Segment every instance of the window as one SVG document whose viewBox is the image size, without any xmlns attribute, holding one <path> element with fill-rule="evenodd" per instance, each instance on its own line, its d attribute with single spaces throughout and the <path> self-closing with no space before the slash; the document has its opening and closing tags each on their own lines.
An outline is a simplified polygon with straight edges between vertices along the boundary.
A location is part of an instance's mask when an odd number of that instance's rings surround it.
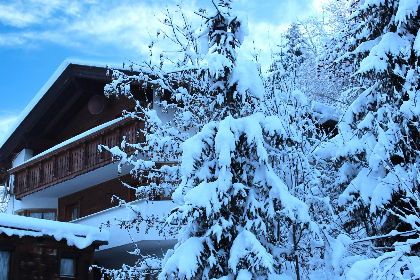
<svg viewBox="0 0 420 280">
<path fill-rule="evenodd" d="M 80 257 L 80 253 L 65 252 L 61 252 L 60 269 L 60 276 L 65 277 L 71 278 L 75 278 L 77 275 L 77 261 Z"/>
<path fill-rule="evenodd" d="M 39 210 L 33 211 L 32 210 L 28 211 L 29 215 L 27 216 L 40 219 L 52 220 L 56 220 L 56 213 L 54 209 L 54 211 L 48 210 Z"/>
<path fill-rule="evenodd" d="M 56 213 L 54 212 L 44 212 L 43 215 L 43 219 L 50 220 L 56 220 Z"/>
<path fill-rule="evenodd" d="M 65 206 L 65 213 L 64 218 L 66 222 L 71 221 L 80 218 L 80 203 L 73 203 Z"/>
<path fill-rule="evenodd" d="M 8 279 L 9 275 L 10 259 L 10 252 L 8 251 L 0 251 L 0 279 Z"/>
<path fill-rule="evenodd" d="M 29 217 L 35 218 L 42 219 L 42 212 L 31 212 L 30 214 L 29 212 Z"/>
<path fill-rule="evenodd" d="M 61 258 L 60 267 L 60 276 L 75 277 L 76 275 L 76 259 L 74 258 Z"/>
<path fill-rule="evenodd" d="M 71 220 L 74 220 L 79 218 L 79 208 L 78 206 L 74 206 L 73 208 L 72 206 L 71 213 Z"/>
</svg>

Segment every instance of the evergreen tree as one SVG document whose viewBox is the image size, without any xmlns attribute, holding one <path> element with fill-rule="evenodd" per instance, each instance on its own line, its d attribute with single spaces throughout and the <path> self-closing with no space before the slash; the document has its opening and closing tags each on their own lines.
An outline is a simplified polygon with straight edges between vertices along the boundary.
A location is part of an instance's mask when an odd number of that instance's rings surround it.
<svg viewBox="0 0 420 280">
<path fill-rule="evenodd" d="M 331 216 L 330 206 L 322 185 L 321 172 L 317 170 L 312 153 L 321 140 L 325 136 L 318 126 L 318 116 L 313 113 L 312 105 L 300 90 L 292 90 L 293 86 L 283 87 L 284 80 L 278 80 L 278 75 L 271 75 L 268 79 L 266 90 L 267 94 L 266 101 L 267 115 L 278 117 L 284 129 L 283 136 L 270 143 L 269 157 L 274 171 L 285 184 L 292 195 L 308 205 L 310 219 L 309 223 L 303 224 L 299 221 L 289 219 L 280 215 L 278 221 L 278 238 L 285 248 L 289 247 L 281 253 L 284 270 L 291 272 L 298 279 L 328 279 L 325 254 L 325 236 L 329 234 L 329 227 Z M 283 91 L 285 89 L 291 91 Z"/>
<path fill-rule="evenodd" d="M 283 35 L 280 43 L 278 46 L 279 50 L 273 56 L 273 62 L 270 67 L 270 75 L 274 82 L 275 79 L 276 86 L 275 87 L 283 92 L 291 92 L 294 90 L 299 89 L 300 85 L 299 77 L 302 64 L 308 55 L 305 49 L 304 39 L 297 22 L 294 22 L 287 30 L 285 34 Z"/>
<path fill-rule="evenodd" d="M 254 63 L 237 60 L 236 49 L 242 40 L 237 38 L 246 27 L 230 9 L 230 1 L 222 1 L 218 6 L 215 15 L 206 16 L 210 44 L 209 61 L 221 61 L 225 69 L 216 80 L 210 80 L 210 88 L 217 88 L 218 99 L 222 100 L 220 106 L 225 112 L 225 118 L 207 123 L 199 133 L 186 141 L 184 145 L 181 168 L 182 182 L 173 197 L 180 205 L 169 218 L 169 223 L 179 223 L 182 227 L 176 247 L 166 255 L 160 279 L 266 279 L 272 274 L 280 274 L 288 260 L 285 256 L 296 255 L 296 249 L 279 236 L 284 218 L 294 224 L 296 230 L 307 228 L 310 221 L 307 204 L 291 195 L 286 185 L 274 172 L 268 151 L 270 144 L 280 141 L 285 135 L 283 124 L 277 116 L 265 117 L 262 112 L 250 114 L 243 110 L 254 97 L 262 100 L 264 93 L 262 82 Z M 211 78 L 213 64 L 204 70 Z M 289 255 L 288 250 L 295 251 Z"/>
<path fill-rule="evenodd" d="M 345 54 L 347 45 L 346 40 L 347 33 L 336 32 L 337 21 L 341 22 L 339 26 L 344 28 L 349 21 L 339 13 L 344 13 L 345 6 L 341 4 L 340 6 L 336 5 L 328 11 L 328 22 L 322 21 L 318 18 L 312 17 L 292 23 L 281 40 L 278 46 L 279 50 L 273 55 L 274 62 L 271 66 L 270 72 L 274 72 L 280 82 L 279 85 L 283 87 L 283 91 L 298 89 L 305 93 L 309 100 L 329 105 L 341 111 L 348 106 L 351 102 L 347 100 L 350 94 L 355 91 L 352 87 L 349 77 L 352 63 L 347 60 L 339 61 L 341 57 Z M 352 89 L 352 90 L 342 95 L 343 89 Z M 285 86 L 293 86 L 290 90 Z M 331 27 L 329 21 L 333 22 Z"/>
<path fill-rule="evenodd" d="M 359 93 L 359 85 L 352 76 L 356 69 L 354 59 L 348 55 L 353 39 L 352 32 L 354 28 L 354 21 L 351 16 L 358 5 L 351 0 L 331 0 L 324 5 L 324 13 L 326 17 L 325 29 L 329 30 L 327 35 L 323 39 L 321 50 L 317 58 L 317 78 L 323 81 L 322 85 L 325 89 L 324 91 L 329 93 L 327 97 L 321 99 L 324 104 L 330 104 L 337 108 L 342 112 L 351 104 Z"/>
<path fill-rule="evenodd" d="M 218 2 L 213 13 L 202 10 L 197 13 L 203 18 L 204 27 L 195 30 L 179 9 L 185 24 L 176 26 L 170 12 L 163 23 L 168 25 L 173 33 L 159 32 L 164 39 L 168 39 L 178 47 L 178 58 L 168 57 L 166 53 L 158 54 L 161 63 L 155 66 L 152 61 L 140 63 L 140 76 L 131 76 L 114 71 L 115 81 L 105 88 L 109 94 L 125 94 L 132 97 L 128 84 L 153 85 L 157 94 L 169 92 L 175 102 L 171 104 L 164 100 L 159 104 L 165 108 L 175 108 L 174 120 L 164 127 L 158 119 L 155 111 L 138 106 L 136 112 L 127 114 L 145 121 L 146 144 L 132 146 L 138 150 L 134 156 L 128 156 L 117 147 L 109 150 L 124 163 L 134 164 L 133 175 L 144 176 L 153 183 L 138 188 L 138 193 L 146 193 L 157 189 L 169 193 L 176 189 L 172 197 L 179 205 L 172 213 L 167 221 L 168 225 L 177 225 L 181 228 L 175 250 L 170 250 L 163 261 L 159 279 L 266 279 L 272 275 L 288 273 L 295 274 L 298 279 L 304 278 L 299 271 L 304 261 L 300 252 L 311 234 L 318 241 L 316 225 L 311 220 L 308 205 L 302 200 L 300 190 L 310 186 L 305 178 L 306 171 L 289 182 L 284 181 L 294 175 L 287 172 L 298 172 L 310 164 L 305 160 L 299 162 L 297 152 L 287 162 L 298 168 L 294 170 L 292 165 L 285 166 L 282 172 L 273 169 L 283 168 L 274 150 L 282 150 L 294 141 L 302 141 L 301 134 L 294 131 L 277 114 L 266 115 L 267 109 L 263 106 L 265 91 L 256 63 L 239 58 L 237 51 L 248 31 L 246 17 L 242 14 L 231 10 L 229 0 Z M 146 258 L 128 271 L 121 271 L 114 277 L 143 277 L 150 258 Z M 157 169 L 154 165 L 154 160 L 168 159 L 181 161 L 181 165 L 167 166 Z M 197 134 L 184 142 L 187 133 L 181 132 L 193 128 L 199 130 Z M 154 222 L 138 213 L 136 222 Z M 152 49 L 158 41 L 152 40 Z M 301 116 L 299 111 L 294 118 Z M 121 221 L 126 225 L 130 221 Z M 293 232 L 292 238 L 287 232 Z"/>
<path fill-rule="evenodd" d="M 406 279 L 418 279 L 420 273 L 412 267 L 419 263 L 418 251 L 419 237 L 418 233 L 420 217 L 419 208 L 419 188 L 420 184 L 419 169 L 419 99 L 419 63 L 418 32 L 420 25 L 420 10 L 418 1 L 380 0 L 367 0 L 356 3 L 360 6 L 353 15 L 355 27 L 352 33 L 354 41 L 347 56 L 355 61 L 359 68 L 355 74 L 361 86 L 362 92 L 346 112 L 339 126 L 339 135 L 318 153 L 333 157 L 339 175 L 336 187 L 342 192 L 338 200 L 345 229 L 356 239 L 373 240 L 372 251 L 368 251 L 365 247 L 359 254 L 376 257 L 367 261 L 356 262 L 347 274 L 347 279 L 382 279 L 382 277 L 400 277 Z M 367 271 L 360 268 L 367 265 L 371 268 Z"/>
</svg>

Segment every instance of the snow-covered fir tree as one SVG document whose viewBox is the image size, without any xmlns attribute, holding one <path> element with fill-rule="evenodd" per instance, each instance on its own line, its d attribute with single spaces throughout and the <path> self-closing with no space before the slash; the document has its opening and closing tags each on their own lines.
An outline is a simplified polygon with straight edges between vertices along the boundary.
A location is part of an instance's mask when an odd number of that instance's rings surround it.
<svg viewBox="0 0 420 280">
<path fill-rule="evenodd" d="M 322 80 L 321 84 L 324 89 L 318 90 L 323 92 L 322 102 L 333 106 L 343 112 L 352 103 L 359 93 L 359 85 L 352 76 L 356 69 L 354 60 L 346 54 L 350 51 L 351 45 L 354 39 L 352 33 L 354 26 L 354 21 L 351 16 L 358 4 L 351 0 L 331 0 L 324 4 L 325 21 L 324 28 L 327 34 L 322 38 L 322 42 L 317 60 L 317 78 Z"/>
<path fill-rule="evenodd" d="M 290 246 L 279 254 L 284 258 L 283 263 L 287 271 L 297 279 L 319 279 L 328 278 L 327 268 L 328 254 L 325 250 L 325 237 L 329 235 L 329 225 L 332 212 L 324 189 L 322 177 L 314 161 L 312 153 L 314 149 L 326 136 L 320 128 L 318 122 L 331 116 L 320 116 L 313 113 L 315 103 L 310 102 L 302 92 L 298 90 L 299 84 L 294 84 L 295 80 L 287 79 L 287 75 L 278 75 L 274 71 L 269 76 L 266 84 L 266 115 L 277 116 L 280 120 L 284 129 L 283 136 L 270 143 L 269 157 L 274 171 L 286 185 L 290 193 L 307 204 L 311 221 L 306 224 L 288 219 L 279 215 L 278 224 L 278 238 L 285 245 Z"/>
<path fill-rule="evenodd" d="M 342 94 L 343 88 L 347 89 L 350 88 L 348 71 L 348 62 L 335 62 L 339 57 L 345 53 L 345 43 L 347 39 L 342 32 L 336 32 L 338 22 L 340 22 L 340 27 L 345 27 L 348 21 L 341 13 L 345 13 L 347 6 L 340 4 L 333 7 L 326 11 L 326 19 L 322 20 L 316 17 L 310 17 L 306 19 L 293 22 L 289 27 L 275 49 L 273 56 L 274 62 L 269 70 L 279 76 L 280 86 L 293 85 L 298 89 L 304 92 L 308 99 L 328 105 L 337 108 L 341 111 L 348 106 L 351 102 L 347 100 L 349 93 Z M 347 73 L 343 73 L 342 69 L 346 69 Z M 293 83 L 285 82 L 292 79 Z M 328 25 L 331 21 L 333 26 Z"/>
<path fill-rule="evenodd" d="M 275 171 L 274 167 L 282 168 L 280 158 L 275 152 L 286 147 L 294 141 L 301 141 L 302 131 L 297 132 L 277 114 L 267 114 L 264 104 L 265 90 L 257 65 L 238 54 L 238 50 L 248 32 L 246 14 L 232 11 L 230 1 L 219 1 L 211 13 L 201 9 L 197 14 L 203 19 L 203 25 L 196 29 L 186 20 L 186 16 L 179 11 L 184 22 L 183 26 L 175 26 L 172 14 L 168 12 L 164 21 L 174 33 L 160 31 L 160 36 L 173 42 L 178 48 L 177 59 L 167 57 L 167 52 L 158 55 L 161 63 L 144 62 L 139 65 L 140 76 L 130 76 L 114 70 L 115 81 L 105 89 L 110 94 L 124 94 L 131 96 L 128 84 L 135 83 L 146 86 L 154 85 L 156 94 L 169 92 L 175 103 L 159 102 L 162 107 L 175 110 L 174 120 L 168 125 L 161 124 L 155 111 L 138 106 L 137 112 L 128 114 L 146 121 L 146 143 L 134 145 L 139 151 L 133 156 L 127 156 L 117 147 L 110 149 L 122 164 L 134 164 L 133 175 L 147 174 L 148 180 L 160 182 L 138 187 L 139 193 L 146 193 L 157 188 L 168 193 L 174 189 L 173 200 L 179 204 L 166 222 L 171 225 L 178 224 L 181 229 L 178 235 L 178 244 L 164 258 L 159 279 L 265 279 L 279 275 L 290 275 L 294 278 L 303 279 L 308 275 L 307 265 L 300 251 L 304 248 L 321 246 L 314 241 L 321 238 L 309 212 L 309 206 L 300 198 L 305 188 L 311 188 L 305 177 L 306 171 L 300 175 L 287 173 L 298 173 L 309 166 L 306 160 L 292 162 L 298 159 L 298 153 L 286 161 L 296 166 L 285 166 L 283 171 Z M 114 272 L 115 278 L 143 277 L 150 258 L 144 258 L 136 267 Z M 154 161 L 170 158 L 174 161 L 181 160 L 180 165 L 166 166 L 159 169 L 154 166 Z M 197 134 L 184 142 L 188 129 L 199 130 Z M 151 221 L 139 213 L 136 222 Z M 291 106 L 287 110 L 288 117 L 295 108 Z M 160 42 L 152 40 L 151 49 Z M 305 266 L 305 273 L 298 272 L 301 266 Z M 298 119 L 301 113 L 297 112 L 294 117 Z M 302 243 L 311 239 L 312 243 Z"/>
<path fill-rule="evenodd" d="M 250 114 L 240 110 L 254 99 L 263 100 L 264 90 L 260 76 L 254 63 L 242 61 L 237 58 L 237 51 L 242 40 L 239 36 L 247 31 L 246 21 L 238 21 L 244 16 L 238 16 L 231 10 L 229 1 L 223 1 L 218 5 L 215 13 L 206 16 L 209 36 L 209 46 L 208 61 L 222 63 L 223 68 L 217 72 L 212 70 L 216 65 L 210 63 L 202 70 L 212 77 L 219 77 L 211 88 L 217 86 L 220 105 L 226 112 L 224 119 L 210 122 L 196 135 L 185 141 L 181 166 L 182 183 L 172 196 L 180 205 L 170 217 L 169 222 L 182 225 L 177 246 L 165 256 L 160 279 L 263 279 L 284 272 L 287 261 L 284 254 L 297 249 L 280 238 L 282 218 L 293 222 L 299 230 L 308 226 L 310 219 L 307 205 L 292 195 L 285 184 L 274 171 L 268 152 L 271 143 L 278 141 L 285 136 L 284 126 L 277 116 L 266 117 L 262 112 Z"/>
<path fill-rule="evenodd" d="M 167 10 L 163 23 L 170 28 L 160 30 L 157 37 L 150 44 L 153 59 L 132 65 L 141 74 L 132 76 L 117 71 L 113 72 L 115 80 L 106 88 L 107 94 L 124 94 L 132 97 L 129 86 L 153 87 L 161 110 L 175 113 L 173 120 L 165 125 L 154 110 L 138 106 L 136 112 L 126 114 L 145 121 L 146 143 L 134 145 L 138 152 L 130 157 L 117 147 L 109 148 L 122 164 L 134 164 L 133 174 L 147 183 L 138 187 L 138 194 L 146 196 L 151 192 L 173 193 L 173 199 L 178 205 L 165 224 L 180 228 L 177 246 L 166 254 L 164 261 L 142 255 L 136 266 L 113 272 L 116 279 L 140 279 L 149 273 L 159 275 L 160 279 L 268 279 L 278 277 L 297 279 L 363 279 L 389 277 L 419 278 L 418 228 L 420 224 L 419 203 L 419 92 L 418 82 L 420 42 L 417 35 L 419 27 L 419 5 L 416 1 L 380 0 L 355 1 L 345 7 L 332 8 L 346 24 L 342 25 L 345 32 L 331 39 L 309 38 L 308 26 L 292 25 L 264 88 L 256 63 L 246 60 L 237 53 L 247 33 L 246 15 L 230 10 L 230 1 L 219 1 L 212 13 L 202 9 L 197 14 L 203 24 L 196 29 L 180 8 L 177 12 L 183 23 L 177 26 L 175 15 Z M 327 137 L 317 130 L 313 109 L 303 93 L 314 99 L 322 93 L 345 103 L 349 91 L 361 94 L 343 116 L 337 136 L 326 144 L 321 143 Z M 135 222 L 165 222 L 136 212 Z M 163 39 L 165 52 L 155 51 Z M 159 160 L 173 163 L 157 168 Z M 318 33 L 327 36 L 336 26 Z M 329 54 L 323 53 L 320 42 L 329 48 Z M 316 71 L 320 57 L 324 70 Z M 311 153 L 318 145 L 317 159 Z M 127 226 L 136 226 L 128 221 L 120 221 Z"/>
<path fill-rule="evenodd" d="M 419 234 L 420 219 L 419 206 L 419 188 L 420 184 L 419 169 L 419 118 L 420 114 L 419 75 L 420 50 L 419 45 L 420 10 L 418 1 L 402 0 L 367 0 L 356 3 L 360 6 L 353 14 L 355 28 L 352 32 L 354 43 L 347 56 L 355 61 L 358 66 L 355 76 L 361 86 L 362 93 L 347 110 L 339 127 L 339 135 L 329 144 L 318 152 L 333 159 L 338 169 L 336 188 L 342 191 L 337 203 L 340 208 L 340 216 L 344 222 L 344 227 L 355 241 L 346 243 L 360 259 L 371 258 L 356 262 L 346 274 L 347 279 L 419 279 L 420 273 L 417 268 L 420 263 L 418 247 L 420 243 Z"/>
<path fill-rule="evenodd" d="M 299 26 L 295 21 L 287 30 L 282 38 L 278 46 L 279 50 L 273 56 L 273 62 L 270 67 L 271 76 L 276 82 L 276 87 L 283 92 L 291 92 L 299 88 L 298 83 L 300 67 L 301 65 L 307 57 L 305 49 L 304 39 L 300 31 Z"/>
</svg>

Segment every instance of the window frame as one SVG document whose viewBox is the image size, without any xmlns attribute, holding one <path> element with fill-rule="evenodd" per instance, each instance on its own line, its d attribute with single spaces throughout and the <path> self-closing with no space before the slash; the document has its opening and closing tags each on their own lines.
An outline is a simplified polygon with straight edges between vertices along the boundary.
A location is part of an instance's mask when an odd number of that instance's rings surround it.
<svg viewBox="0 0 420 280">
<path fill-rule="evenodd" d="M 80 217 L 79 210 L 79 206 L 77 205 L 72 207 L 71 208 L 71 220 L 75 220 L 79 218 Z"/>
<path fill-rule="evenodd" d="M 66 252 L 61 252 L 60 260 L 59 273 L 60 278 L 67 278 L 72 279 L 77 278 L 77 275 L 78 261 L 80 257 L 80 254 L 76 253 Z M 62 269 L 62 259 L 73 260 L 73 275 L 66 275 L 62 274 L 61 267 Z"/>
<path fill-rule="evenodd" d="M 11 245 L 4 244 L 0 244 L 0 251 L 3 252 L 8 252 L 9 256 L 8 254 L 9 261 L 8 259 L 8 271 L 6 280 L 7 279 L 11 279 L 12 273 L 12 267 L 13 257 L 13 253 L 15 249 L 15 246 Z"/>
<path fill-rule="evenodd" d="M 80 211 L 80 201 L 78 202 L 65 205 L 64 212 L 64 218 L 66 222 L 68 222 L 81 218 Z M 77 216 L 75 219 L 73 216 L 73 212 L 76 207 L 77 209 Z"/>
<path fill-rule="evenodd" d="M 57 209 L 49 208 L 44 208 L 42 209 L 38 209 L 24 210 L 23 212 L 23 216 L 30 217 L 30 214 L 33 213 L 42 213 L 42 218 L 40 219 L 44 219 L 44 213 L 54 213 L 55 215 L 55 221 L 57 221 Z M 17 214 L 20 215 L 22 215 L 21 212 Z"/>
<path fill-rule="evenodd" d="M 42 216 L 44 216 L 44 213 L 54 213 L 55 215 L 55 220 L 53 221 L 57 221 L 58 215 L 57 209 L 53 208 L 42 208 L 44 209 L 39 209 L 23 210 L 17 213 L 20 216 L 30 217 L 30 213 L 42 213 Z M 39 218 L 34 218 L 37 219 Z M 43 219 L 45 218 L 40 218 Z"/>
<path fill-rule="evenodd" d="M 60 271 L 59 275 L 61 279 L 62 277 L 69 278 L 76 278 L 76 274 L 77 270 L 76 265 L 77 267 L 77 260 L 74 258 L 65 257 L 61 257 L 60 262 Z M 73 264 L 73 273 L 72 275 L 66 274 L 62 274 L 63 259 L 64 260 L 71 260 Z"/>
</svg>

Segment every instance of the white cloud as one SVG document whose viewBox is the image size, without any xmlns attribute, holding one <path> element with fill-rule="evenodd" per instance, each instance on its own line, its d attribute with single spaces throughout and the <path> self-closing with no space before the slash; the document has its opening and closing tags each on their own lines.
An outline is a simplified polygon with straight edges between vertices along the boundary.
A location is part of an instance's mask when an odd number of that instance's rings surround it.
<svg viewBox="0 0 420 280">
<path fill-rule="evenodd" d="M 22 45 L 27 41 L 23 38 L 22 38 L 21 34 L 15 34 L 11 33 L 13 34 L 0 34 L 0 47 L 3 46 L 13 46 Z"/>
<path fill-rule="evenodd" d="M 2 139 L 8 129 L 13 123 L 17 118 L 17 115 L 8 112 L 4 112 L 0 111 L 0 143 L 4 142 L 2 140 Z"/>
<path fill-rule="evenodd" d="M 319 12 L 322 12 L 323 10 L 323 6 L 329 1 L 327 0 L 314 0 L 313 4 L 315 9 Z"/>
<path fill-rule="evenodd" d="M 77 48 L 88 53 L 99 52 L 110 47 L 129 52 L 146 52 L 149 39 L 148 30 L 156 30 L 159 23 L 154 15 L 159 15 L 164 6 L 159 6 L 146 1 L 105 1 L 98 4 L 93 0 L 81 1 L 53 0 L 23 0 L 10 4 L 0 4 L 0 25 L 11 26 L 7 32 L 0 33 L 0 46 L 26 46 L 39 45 L 46 41 L 68 47 Z"/>
<path fill-rule="evenodd" d="M 61 44 L 67 44 L 68 41 L 77 41 L 83 43 L 99 42 L 115 45 L 125 49 L 129 48 L 133 49 L 148 36 L 146 28 L 153 28 L 158 25 L 154 15 L 160 16 L 160 9 L 164 9 L 166 4 L 174 6 L 171 1 L 147 1 L 125 0 L 119 1 L 113 0 L 100 2 L 91 0 L 82 1 L 66 0 L 19 0 L 10 4 L 0 4 L 0 20 L 3 24 L 19 28 L 24 32 L 42 33 L 47 31 L 56 36 L 51 36 L 51 41 L 57 43 L 53 38 L 58 37 L 69 37 Z M 265 23 L 276 26 L 284 25 L 297 18 L 305 17 L 311 11 L 313 1 L 319 2 L 324 0 L 311 0 L 295 1 L 289 0 L 269 1 L 239 0 L 233 3 L 235 8 L 248 12 L 251 24 Z M 199 4 L 194 1 L 185 1 L 183 6 L 190 11 L 195 7 L 205 4 L 209 1 L 198 0 Z M 48 40 L 47 36 L 31 36 L 30 40 Z M 18 33 L 9 34 L 21 39 Z M 20 44 L 20 40 L 11 41 Z"/>
<path fill-rule="evenodd" d="M 135 59 L 139 56 L 148 55 L 149 31 L 153 36 L 160 25 L 156 17 L 161 18 L 161 12 L 170 1 L 158 0 L 153 2 L 145 0 L 111 0 L 107 1 L 85 0 L 19 0 L 11 4 L 0 4 L 0 23 L 16 27 L 9 33 L 0 34 L 0 46 L 29 46 L 40 45 L 44 42 L 49 42 L 63 46 L 75 48 L 90 55 L 96 55 L 101 54 L 109 56 L 118 51 L 119 57 L 124 56 Z M 249 15 L 250 37 L 245 40 L 245 47 L 249 49 L 255 48 L 262 51 L 265 61 L 269 60 L 271 47 L 268 42 L 278 42 L 281 33 L 292 20 L 302 19 L 314 11 L 324 0 L 304 0 L 300 1 L 290 0 L 263 1 L 245 0 L 237 0 L 234 4 L 234 8 L 246 11 Z M 209 7 L 209 1 L 201 0 L 181 2 L 185 13 L 190 14 L 199 6 L 205 5 Z"/>
<path fill-rule="evenodd" d="M 6 25 L 10 25 L 16 27 L 24 27 L 38 22 L 39 20 L 36 15 L 22 10 L 17 7 L 17 5 L 10 4 L 8 5 L 0 4 L 0 22 L 1 22 Z"/>
<path fill-rule="evenodd" d="M 85 40 L 96 45 L 111 45 L 119 48 L 123 50 L 138 51 L 146 51 L 148 40 L 148 30 L 154 30 L 158 27 L 158 22 L 154 16 L 160 12 L 158 8 L 154 6 L 147 6 L 139 4 L 135 5 L 119 6 L 109 9 L 106 7 L 91 7 L 83 17 L 79 20 L 71 22 L 63 31 L 74 41 L 78 41 Z"/>
<path fill-rule="evenodd" d="M 22 28 L 29 27 L 35 25 L 44 24 L 46 20 L 47 20 L 53 16 L 55 12 L 60 11 L 66 12 L 71 5 L 67 1 L 59 0 L 19 0 L 12 3 L 4 4 L 0 4 L 0 20 L 4 25 L 8 25 L 13 27 Z"/>
</svg>

